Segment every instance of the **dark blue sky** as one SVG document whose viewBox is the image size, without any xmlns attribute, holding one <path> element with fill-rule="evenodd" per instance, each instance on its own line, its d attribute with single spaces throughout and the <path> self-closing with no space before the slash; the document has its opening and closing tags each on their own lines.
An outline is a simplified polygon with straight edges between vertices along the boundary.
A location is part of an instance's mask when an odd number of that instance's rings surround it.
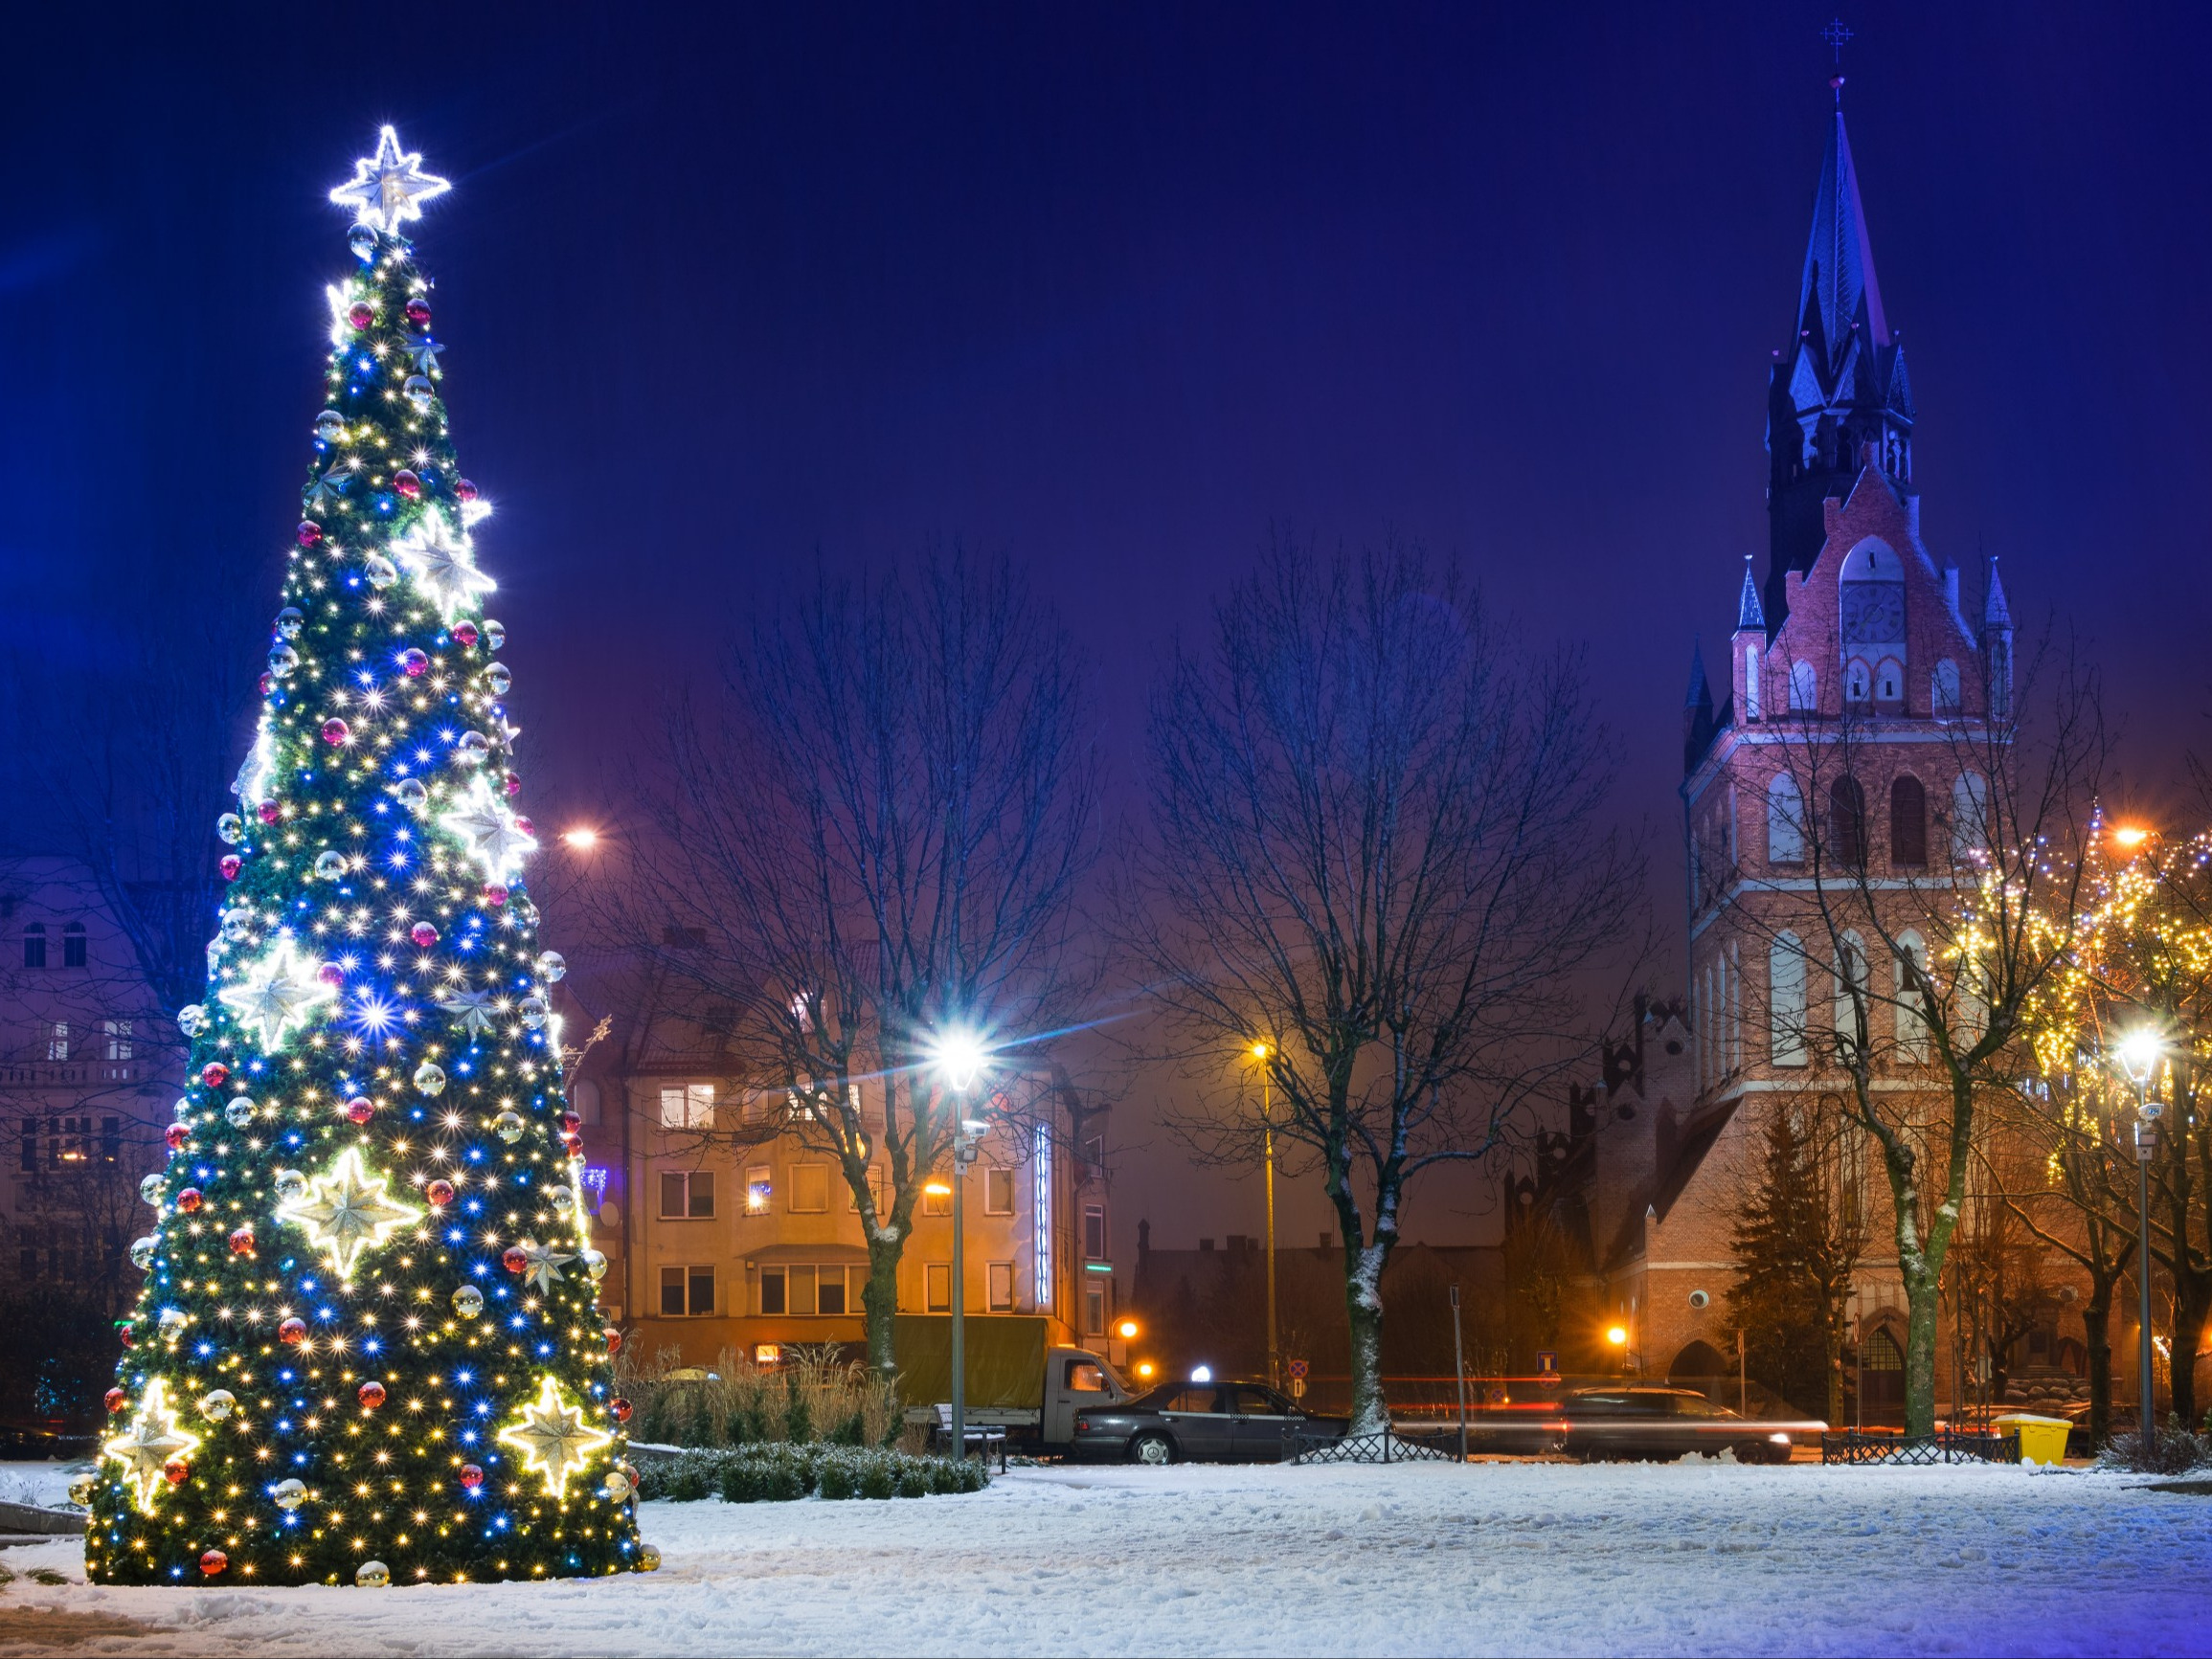
<svg viewBox="0 0 2212 1659">
<path fill-rule="evenodd" d="M 818 549 L 840 565 L 957 537 L 1028 566 L 1095 657 L 1110 744 L 1124 774 L 1153 654 L 1248 563 L 1273 525 L 1356 543 L 1393 529 L 1466 559 L 1532 633 L 1582 642 L 1623 747 L 1622 809 L 1658 824 L 1659 899 L 1670 908 L 1679 712 L 1692 634 L 1726 631 L 1745 552 L 1764 552 L 1763 382 L 1792 316 L 1828 103 L 1821 2 L 1613 6 L 791 8 L 426 8 L 411 29 L 392 10 L 218 8 L 159 19 L 52 7 L 12 26 L 0 295 L 0 617 L 62 672 L 89 659 L 163 564 L 274 593 L 319 386 L 327 280 L 347 268 L 344 215 L 324 201 L 386 119 L 456 187 L 419 227 L 464 465 L 501 507 L 479 543 L 502 587 L 535 798 L 583 802 L 650 689 L 694 669 Z M 2203 78 L 2212 15 L 2200 8 L 1854 5 L 1846 104 L 1885 303 L 1913 366 L 1926 535 L 1940 558 L 2001 552 L 2017 615 L 2062 614 L 2095 648 L 2148 776 L 2203 741 L 2207 446 L 2212 446 Z"/>
</svg>

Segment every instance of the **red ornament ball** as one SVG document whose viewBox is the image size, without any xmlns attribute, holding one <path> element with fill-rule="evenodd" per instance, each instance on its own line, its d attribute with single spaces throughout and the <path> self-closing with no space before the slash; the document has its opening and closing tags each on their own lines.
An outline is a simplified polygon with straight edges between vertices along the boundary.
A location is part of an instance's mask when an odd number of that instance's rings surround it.
<svg viewBox="0 0 2212 1659">
<path fill-rule="evenodd" d="M 182 1457 L 169 1459 L 163 1467 L 163 1477 L 171 1486 L 181 1485 L 190 1475 L 192 1466 Z"/>
<path fill-rule="evenodd" d="M 529 1265 L 529 1256 L 518 1246 L 509 1246 L 502 1255 L 502 1263 L 508 1271 L 520 1275 Z"/>
<path fill-rule="evenodd" d="M 274 687 L 275 680 L 273 675 L 265 671 L 259 677 L 258 685 L 259 694 L 266 697 Z"/>
<path fill-rule="evenodd" d="M 220 1062 L 211 1062 L 201 1070 L 201 1083 L 210 1089 L 221 1087 L 230 1076 L 229 1067 Z"/>
<path fill-rule="evenodd" d="M 257 809 L 257 815 L 264 824 L 275 824 L 282 816 L 282 805 L 274 800 L 263 800 Z"/>
<path fill-rule="evenodd" d="M 454 487 L 457 497 L 463 502 L 472 501 L 478 498 L 478 487 L 470 480 L 463 478 L 456 481 Z"/>
<path fill-rule="evenodd" d="M 381 1406 L 386 1401 L 387 1391 L 383 1383 L 371 1379 L 362 1383 L 357 1391 L 357 1397 L 364 1407 L 372 1410 Z"/>
<path fill-rule="evenodd" d="M 617 1396 L 611 1401 L 611 1408 L 618 1423 L 626 1423 L 631 1417 L 633 1410 L 632 1402 L 625 1397 Z"/>
<path fill-rule="evenodd" d="M 221 1549 L 212 1548 L 202 1554 L 199 1559 L 199 1567 L 204 1575 L 211 1578 L 221 1574 L 228 1566 L 228 1557 Z"/>
<path fill-rule="evenodd" d="M 473 622 L 463 621 L 452 630 L 453 637 L 463 647 L 472 647 L 477 643 L 480 637 L 479 630 Z"/>
<path fill-rule="evenodd" d="M 393 482 L 395 489 L 402 496 L 410 500 L 418 500 L 423 492 L 420 477 L 411 469 L 402 468 L 394 474 Z"/>
<path fill-rule="evenodd" d="M 419 649 L 411 647 L 401 653 L 399 662 L 408 677 L 418 678 L 427 672 L 430 661 L 426 653 Z"/>
<path fill-rule="evenodd" d="M 240 1257 L 253 1257 L 256 1253 L 256 1237 L 250 1225 L 234 1230 L 228 1237 L 228 1245 L 233 1255 Z"/>
<path fill-rule="evenodd" d="M 281 1341 L 288 1345 L 298 1345 L 306 1338 L 307 1327 L 304 1319 L 295 1316 L 283 1320 L 278 1328 L 278 1335 Z"/>
<path fill-rule="evenodd" d="M 504 783 L 505 794 L 511 797 L 519 794 L 522 785 L 522 781 L 517 773 L 510 771 L 505 774 Z"/>
<path fill-rule="evenodd" d="M 373 1115 L 374 1108 L 369 1098 L 356 1096 L 349 1100 L 345 1105 L 344 1111 L 348 1119 L 356 1125 L 366 1123 Z"/>
<path fill-rule="evenodd" d="M 504 907 L 508 901 L 509 893 L 506 886 L 496 884 L 487 884 L 483 889 L 483 898 L 487 905 L 495 908 Z"/>
<path fill-rule="evenodd" d="M 197 1188 L 188 1187 L 179 1192 L 176 1201 L 178 1209 L 187 1214 L 196 1213 L 204 1206 L 205 1200 L 204 1196 Z"/>
<path fill-rule="evenodd" d="M 409 323 L 419 328 L 428 326 L 432 317 L 431 308 L 427 303 L 419 298 L 409 299 L 404 308 L 406 317 Z"/>
<path fill-rule="evenodd" d="M 604 1332 L 608 1355 L 613 1356 L 619 1354 L 622 1346 L 623 1339 L 621 1332 L 617 1328 L 607 1327 Z"/>
<path fill-rule="evenodd" d="M 433 1205 L 441 1207 L 452 1203 L 456 1195 L 456 1190 L 450 1181 L 441 1178 L 429 1182 L 425 1195 Z"/>
<path fill-rule="evenodd" d="M 326 743 L 335 746 L 345 745 L 350 738 L 350 727 L 343 718 L 333 717 L 325 722 L 321 729 L 321 736 Z"/>
<path fill-rule="evenodd" d="M 473 1491 L 481 1487 L 485 1478 L 485 1472 L 481 1467 L 472 1463 L 463 1464 L 459 1473 L 459 1479 L 464 1489 Z"/>
<path fill-rule="evenodd" d="M 321 964 L 318 970 L 318 977 L 323 983 L 334 986 L 342 985 L 345 978 L 345 970 L 339 963 L 331 961 Z"/>
<path fill-rule="evenodd" d="M 304 520 L 298 525 L 296 533 L 299 545 L 304 548 L 311 548 L 316 546 L 324 539 L 324 531 L 319 523 L 311 520 Z"/>
<path fill-rule="evenodd" d="M 131 1322 L 125 1320 L 117 1322 L 117 1335 L 122 1346 L 126 1349 L 135 1348 L 136 1334 Z"/>
<path fill-rule="evenodd" d="M 418 947 L 426 950 L 437 944 L 439 936 L 437 929 L 427 922 L 418 922 L 411 928 L 409 936 Z"/>
<path fill-rule="evenodd" d="M 219 860 L 218 868 L 226 881 L 235 881 L 242 869 L 242 858 L 236 854 L 228 854 Z"/>
<path fill-rule="evenodd" d="M 190 1141 L 191 1132 L 187 1125 L 179 1122 L 169 1124 L 165 1132 L 165 1139 L 169 1151 L 174 1152 L 182 1150 Z"/>
<path fill-rule="evenodd" d="M 534 822 L 529 818 L 518 814 L 513 820 L 514 828 L 525 837 L 534 837 Z"/>
<path fill-rule="evenodd" d="M 558 1122 L 561 1132 L 565 1135 L 575 1134 L 581 1129 L 581 1116 L 574 1110 L 565 1110 L 559 1114 Z"/>
<path fill-rule="evenodd" d="M 122 1411 L 127 1402 L 127 1396 L 121 1387 L 111 1387 L 103 1397 L 104 1405 L 108 1413 L 113 1414 Z"/>
<path fill-rule="evenodd" d="M 348 321 L 354 329 L 363 329 L 368 327 L 374 322 L 374 310 L 367 302 L 355 302 L 348 310 Z"/>
</svg>

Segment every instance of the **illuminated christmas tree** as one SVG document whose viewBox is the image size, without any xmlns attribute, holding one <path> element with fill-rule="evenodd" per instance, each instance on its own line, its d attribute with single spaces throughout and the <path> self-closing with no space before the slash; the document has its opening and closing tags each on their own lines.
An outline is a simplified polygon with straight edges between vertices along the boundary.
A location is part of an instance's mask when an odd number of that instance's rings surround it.
<svg viewBox="0 0 2212 1659">
<path fill-rule="evenodd" d="M 564 967 L 539 941 L 521 870 L 536 840 L 511 804 L 518 791 L 501 625 L 482 613 L 495 583 L 477 567 L 471 532 L 489 508 L 455 463 L 427 281 L 399 229 L 446 189 L 389 129 L 332 199 L 355 210 L 353 275 L 329 288 L 332 349 L 305 502 L 275 621 L 259 731 L 211 850 L 231 884 L 209 953 L 209 998 L 178 1017 L 192 1051 L 165 1171 L 144 1183 L 154 1224 L 131 1250 L 147 1278 L 132 1318 L 88 1502 L 87 1574 L 101 1581 L 398 1582 L 598 1575 L 655 1564 L 638 1537 L 609 1360 L 619 1338 L 603 1326 L 594 1287 L 606 1263 L 589 1244 L 549 989 Z"/>
</svg>

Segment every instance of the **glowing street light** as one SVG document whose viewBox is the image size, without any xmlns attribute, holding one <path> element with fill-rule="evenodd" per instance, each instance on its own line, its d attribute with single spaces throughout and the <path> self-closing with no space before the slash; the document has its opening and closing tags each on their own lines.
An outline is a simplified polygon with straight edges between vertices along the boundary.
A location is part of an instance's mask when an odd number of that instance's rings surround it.
<svg viewBox="0 0 2212 1659">
<path fill-rule="evenodd" d="M 2122 825 L 2114 828 L 2110 833 L 2110 838 L 2117 846 L 2132 851 L 2142 845 L 2149 838 L 2151 832 L 2144 827 L 2133 825 Z"/>
<path fill-rule="evenodd" d="M 1253 1041 L 1248 1054 L 1261 1068 L 1263 1090 L 1263 1154 L 1265 1197 L 1266 1302 L 1266 1326 L 1269 1382 L 1274 1386 L 1281 1386 L 1277 1324 L 1275 1175 L 1272 1114 L 1272 1072 L 1267 1064 L 1275 1051 L 1266 1040 Z"/>
<path fill-rule="evenodd" d="M 964 1094 L 973 1087 L 990 1061 L 988 1052 L 982 1041 L 974 1032 L 960 1027 L 955 1027 L 939 1035 L 930 1049 L 931 1063 L 945 1083 L 957 1093 Z"/>
<path fill-rule="evenodd" d="M 2138 1256 L 2140 1339 L 2138 1357 L 2139 1379 L 2138 1445 L 2155 1446 L 2155 1441 L 2140 1438 L 2156 1434 L 2151 1282 L 2151 1244 L 2148 1175 L 2156 1141 L 2156 1126 L 2163 1106 L 2152 1098 L 2151 1087 L 2164 1045 L 2157 1031 L 2145 1027 L 2128 1033 L 2113 1047 L 2112 1056 L 2122 1072 L 2137 1086 L 2138 1116 L 2135 1132 L 2138 1176 L 2139 1228 Z"/>
<path fill-rule="evenodd" d="M 564 844 L 574 851 L 588 852 L 595 849 L 599 840 L 597 830 L 588 826 L 577 826 L 563 832 L 560 839 Z"/>
<path fill-rule="evenodd" d="M 1629 1334 L 1625 1327 L 1617 1324 L 1609 1328 L 1606 1334 L 1608 1343 L 1613 1346 L 1625 1349 Z"/>
<path fill-rule="evenodd" d="M 1124 1340 L 1134 1339 L 1139 1334 L 1140 1328 L 1136 1320 L 1125 1318 L 1117 1325 L 1117 1333 Z"/>
<path fill-rule="evenodd" d="M 950 1425 L 957 1455 L 965 1459 L 964 1268 L 964 1172 L 976 1156 L 976 1138 L 987 1126 L 963 1115 L 956 1122 L 951 1190 L 953 1200 L 953 1255 L 951 1271 L 950 1343 L 951 1394 Z M 981 1039 L 969 1028 L 955 1025 L 939 1033 L 929 1053 L 932 1065 L 955 1094 L 964 1095 L 975 1087 L 988 1064 L 988 1054 Z"/>
</svg>

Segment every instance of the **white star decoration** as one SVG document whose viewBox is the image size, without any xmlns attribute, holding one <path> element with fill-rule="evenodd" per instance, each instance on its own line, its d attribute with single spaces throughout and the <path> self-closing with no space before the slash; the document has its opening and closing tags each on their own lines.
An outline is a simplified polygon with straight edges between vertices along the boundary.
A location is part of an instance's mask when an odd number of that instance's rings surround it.
<svg viewBox="0 0 2212 1659">
<path fill-rule="evenodd" d="M 474 565 L 472 544 L 464 532 L 457 534 L 441 510 L 432 507 L 392 544 L 391 552 L 427 591 L 447 621 L 472 605 L 476 594 L 492 591 L 497 584 Z"/>
<path fill-rule="evenodd" d="M 561 1268 L 576 1260 L 575 1254 L 558 1252 L 550 1246 L 526 1239 L 516 1245 L 527 1259 L 521 1277 L 526 1285 L 545 1294 L 550 1294 L 555 1288 Z"/>
<path fill-rule="evenodd" d="M 288 938 L 247 970 L 244 981 L 222 988 L 217 995 L 242 1025 L 258 1029 L 258 1043 L 265 1055 L 278 1053 L 287 1028 L 304 1023 L 314 1010 L 336 998 L 336 988 L 321 979 L 317 965 L 300 955 Z"/>
<path fill-rule="evenodd" d="M 401 351 L 409 358 L 416 372 L 427 375 L 439 369 L 438 357 L 444 348 L 430 336 L 426 334 L 408 338 L 400 347 Z"/>
<path fill-rule="evenodd" d="M 492 1030 L 495 1017 L 492 995 L 488 990 L 467 990 L 463 989 L 438 1004 L 440 1011 L 455 1017 L 467 1037 L 480 1037 Z"/>
<path fill-rule="evenodd" d="M 382 1245 L 392 1233 L 420 1219 L 423 1210 L 395 1201 L 387 1194 L 388 1177 L 370 1175 L 363 1165 L 360 1147 L 350 1147 L 328 1169 L 309 1181 L 305 1194 L 278 1205 L 278 1219 L 306 1229 L 315 1247 L 326 1252 L 337 1273 L 350 1279 L 355 1262 L 366 1249 Z"/>
<path fill-rule="evenodd" d="M 355 208 L 357 221 L 388 234 L 395 233 L 402 222 L 421 217 L 419 203 L 443 193 L 451 188 L 448 180 L 419 171 L 420 152 L 402 154 L 394 125 L 382 126 L 374 157 L 357 159 L 355 178 L 330 191 L 329 198 L 334 204 Z"/>
<path fill-rule="evenodd" d="M 200 1444 L 200 1439 L 178 1427 L 175 1410 L 166 1401 L 166 1380 L 157 1377 L 149 1381 L 139 1411 L 124 1433 L 104 1444 L 102 1456 L 122 1463 L 141 1513 L 153 1513 L 155 1498 L 165 1486 L 164 1467 L 172 1459 L 189 1456 Z"/>
<path fill-rule="evenodd" d="M 479 775 L 463 802 L 440 818 L 440 825 L 464 840 L 469 854 L 482 864 L 488 882 L 505 885 L 510 883 L 525 859 L 538 849 L 535 840 L 517 826 L 516 818 L 485 777 Z"/>
<path fill-rule="evenodd" d="M 542 1377 L 537 1400 L 522 1407 L 519 1421 L 500 1429 L 496 1438 L 520 1453 L 527 1467 L 544 1475 L 550 1495 L 564 1497 L 567 1479 L 615 1438 L 611 1433 L 589 1426 L 580 1408 L 567 1404 L 553 1377 Z"/>
<path fill-rule="evenodd" d="M 312 511 L 322 512 L 335 508 L 352 481 L 349 463 L 342 462 L 333 465 L 318 476 L 308 489 L 305 503 Z"/>
</svg>

